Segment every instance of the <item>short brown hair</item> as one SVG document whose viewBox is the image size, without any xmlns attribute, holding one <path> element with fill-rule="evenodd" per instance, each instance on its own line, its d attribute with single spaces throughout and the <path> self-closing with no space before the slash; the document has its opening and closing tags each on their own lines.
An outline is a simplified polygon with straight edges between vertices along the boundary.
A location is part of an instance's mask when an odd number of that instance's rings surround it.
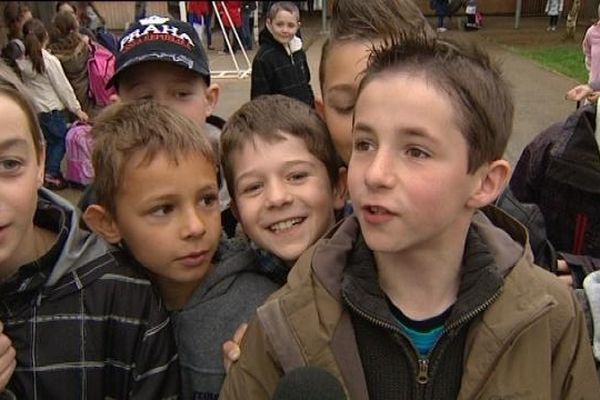
<svg viewBox="0 0 600 400">
<path fill-rule="evenodd" d="M 97 118 L 92 129 L 94 144 L 92 159 L 95 175 L 95 184 L 98 203 L 114 214 L 116 210 L 115 198 L 121 186 L 125 168 L 128 160 L 138 151 L 144 151 L 144 159 L 136 168 L 149 164 L 157 155 L 166 153 L 176 163 L 180 156 L 195 153 L 201 155 L 215 165 L 215 180 L 217 168 L 216 157 L 204 130 L 191 120 L 167 107 L 151 101 L 131 103 L 118 103 L 105 108 Z"/>
<path fill-rule="evenodd" d="M 468 172 L 472 173 L 485 163 L 497 160 L 502 157 L 511 134 L 514 111 L 514 106 L 510 88 L 498 65 L 494 63 L 487 53 L 473 42 L 465 42 L 454 39 L 433 38 L 415 34 L 407 34 L 392 39 L 374 50 L 370 57 L 366 73 L 359 87 L 358 97 L 362 92 L 367 84 L 378 78 L 392 74 L 408 74 L 413 77 L 420 77 L 439 90 L 446 93 L 456 113 L 456 122 L 468 145 Z"/>
<path fill-rule="evenodd" d="M 229 193 L 235 197 L 233 157 L 233 153 L 249 143 L 254 143 L 255 138 L 260 138 L 270 143 L 284 140 L 283 134 L 288 134 L 303 140 L 309 152 L 322 162 L 325 166 L 332 186 L 337 182 L 339 174 L 339 168 L 342 164 L 336 153 L 332 140 L 325 124 L 312 108 L 300 101 L 289 97 L 277 94 L 260 96 L 246 103 L 233 114 L 225 125 L 221 134 L 221 161 Z"/>
<path fill-rule="evenodd" d="M 298 22 L 300 18 L 300 14 L 298 6 L 291 1 L 280 1 L 271 5 L 268 11 L 267 16 L 268 20 L 273 20 L 277 15 L 277 13 L 283 10 L 288 12 L 296 16 Z"/>
<path fill-rule="evenodd" d="M 321 90 L 325 81 L 325 63 L 332 47 L 339 43 L 356 42 L 382 40 L 398 35 L 404 32 L 418 31 L 425 35 L 434 36 L 434 32 L 416 4 L 411 0 L 334 0 L 332 7 L 330 32 L 328 39 L 323 43 L 319 68 L 319 78 Z"/>
</svg>

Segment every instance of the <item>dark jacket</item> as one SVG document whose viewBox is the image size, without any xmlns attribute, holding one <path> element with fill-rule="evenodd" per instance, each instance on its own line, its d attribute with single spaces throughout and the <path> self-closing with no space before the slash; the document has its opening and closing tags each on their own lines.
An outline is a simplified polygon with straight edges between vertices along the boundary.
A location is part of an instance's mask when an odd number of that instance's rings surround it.
<svg viewBox="0 0 600 400">
<path fill-rule="evenodd" d="M 0 284 L 0 319 L 4 325 L 4 332 L 11 340 L 17 352 L 17 367 L 7 387 L 19 399 L 171 399 L 176 398 L 179 388 L 179 378 L 176 347 L 166 310 L 141 267 L 135 265 L 118 249 L 111 246 L 95 235 L 77 228 L 77 213 L 69 202 L 41 188 L 35 224 L 58 233 L 58 240 L 49 252 L 34 262 L 21 266 L 16 274 Z"/>
<path fill-rule="evenodd" d="M 343 384 L 349 399 L 387 398 L 448 398 L 467 399 L 534 398 L 555 400 L 574 399 L 596 399 L 600 391 L 581 310 L 577 306 L 571 291 L 551 274 L 533 264 L 524 228 L 498 209 L 491 207 L 475 215 L 468 240 L 458 298 L 445 326 L 446 330 L 434 348 L 428 360 L 417 361 L 416 351 L 407 345 L 407 339 L 390 319 L 390 311 L 381 294 L 374 269 L 368 253 L 356 253 L 362 240 L 356 217 L 350 217 L 329 233 L 301 257 L 288 276 L 288 283 L 259 308 L 244 337 L 240 360 L 230 369 L 220 399 L 270 399 L 283 374 L 306 364 L 328 370 Z M 362 319 L 381 340 L 382 344 L 372 344 L 373 355 L 378 354 L 398 363 L 385 374 L 378 377 L 364 367 L 378 368 L 364 359 L 368 349 L 359 350 L 356 319 Z M 395 342 L 390 354 L 381 353 L 381 348 Z M 394 382 L 409 383 L 400 385 L 399 392 L 391 392 Z M 458 392 L 456 396 L 443 392 L 447 386 Z M 376 380 L 382 378 L 385 384 L 379 386 Z M 405 397 L 409 390 L 416 396 Z M 396 397 L 385 393 L 402 393 Z M 449 371 L 454 365 L 459 371 Z M 382 388 L 391 390 L 382 394 Z"/>
<path fill-rule="evenodd" d="M 581 282 L 586 274 L 600 268 L 600 179 L 600 152 L 594 136 L 596 112 L 595 106 L 586 106 L 579 109 L 564 121 L 553 125 L 539 134 L 524 150 L 517 164 L 510 183 L 510 187 L 516 198 L 521 202 L 537 204 L 544 216 L 548 238 L 558 252 L 560 257 L 564 258 L 575 273 L 577 287 L 581 287 Z"/>
<path fill-rule="evenodd" d="M 314 108 L 314 95 L 310 83 L 310 72 L 305 53 L 300 39 L 296 37 L 290 42 L 291 55 L 282 44 L 276 41 L 271 33 L 266 28 L 261 31 L 259 38 L 260 47 L 252 62 L 251 91 L 251 99 L 266 94 L 280 94 L 300 100 Z"/>
<path fill-rule="evenodd" d="M 222 347 L 224 342 L 231 339 L 235 331 L 242 323 L 247 322 L 266 298 L 280 287 L 262 274 L 258 273 L 253 252 L 246 243 L 238 239 L 223 240 L 220 246 L 215 268 L 209 273 L 183 309 L 172 314 L 180 361 L 182 380 L 182 399 L 216 399 L 225 378 L 225 371 L 223 366 Z"/>
</svg>

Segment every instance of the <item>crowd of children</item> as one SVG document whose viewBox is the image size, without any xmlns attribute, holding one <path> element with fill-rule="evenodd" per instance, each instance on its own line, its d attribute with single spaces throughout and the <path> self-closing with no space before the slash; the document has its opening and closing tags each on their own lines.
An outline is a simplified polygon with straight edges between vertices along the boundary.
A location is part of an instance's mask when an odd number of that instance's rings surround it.
<svg viewBox="0 0 600 400">
<path fill-rule="evenodd" d="M 61 147 L 55 143 L 66 123 L 65 109 L 86 120 L 75 60 L 88 48 L 72 13 L 61 11 L 55 20 L 57 38 L 51 46 L 50 34 L 36 18 L 23 23 L 21 40 L 25 49 L 12 66 L 0 65 L 0 346 L 0 390 L 12 398 L 271 399 L 285 375 L 307 365 L 330 373 L 351 399 L 494 398 L 595 399 L 600 393 L 586 317 L 571 288 L 534 263 L 527 227 L 494 205 L 508 182 L 512 168 L 502 157 L 512 129 L 513 99 L 499 67 L 477 46 L 437 36 L 412 0 L 334 0 L 330 35 L 323 45 L 319 70 L 321 97 L 313 97 L 306 57 L 299 43 L 300 9 L 292 2 L 275 2 L 268 11 L 253 69 L 251 100 L 239 108 L 216 133 L 207 123 L 221 95 L 219 86 L 211 81 L 209 62 L 198 31 L 190 24 L 160 16 L 145 17 L 132 24 L 120 38 L 113 76 L 107 85 L 115 90 L 114 103 L 96 115 L 92 130 L 94 179 L 79 210 L 43 186 L 50 176 L 60 178 Z M 588 304 L 600 309 L 597 279 L 587 279 Z M 239 224 L 232 238 L 223 232 L 224 215 L 230 213 Z M 518 170 L 523 178 L 532 163 L 523 158 Z M 567 272 L 584 279 L 588 270 L 574 269 Z M 519 186 L 530 188 L 539 173 Z"/>
</svg>

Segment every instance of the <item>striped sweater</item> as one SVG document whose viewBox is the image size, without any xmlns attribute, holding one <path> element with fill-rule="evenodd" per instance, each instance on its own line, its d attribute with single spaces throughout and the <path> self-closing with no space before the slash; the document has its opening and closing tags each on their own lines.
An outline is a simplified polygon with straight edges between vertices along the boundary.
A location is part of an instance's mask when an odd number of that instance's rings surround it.
<svg viewBox="0 0 600 400">
<path fill-rule="evenodd" d="M 77 227 L 77 215 L 72 206 L 59 197 L 41 188 L 35 220 L 36 225 L 58 232 L 58 240 L 51 250 L 41 258 L 20 268 L 18 272 L 8 280 L 0 284 L 0 319 L 17 352 L 17 367 L 4 394 L 12 393 L 19 399 L 173 399 L 178 397 L 179 384 L 178 361 L 170 322 L 164 307 L 144 272 L 119 250 L 109 245 L 96 236 Z"/>
</svg>

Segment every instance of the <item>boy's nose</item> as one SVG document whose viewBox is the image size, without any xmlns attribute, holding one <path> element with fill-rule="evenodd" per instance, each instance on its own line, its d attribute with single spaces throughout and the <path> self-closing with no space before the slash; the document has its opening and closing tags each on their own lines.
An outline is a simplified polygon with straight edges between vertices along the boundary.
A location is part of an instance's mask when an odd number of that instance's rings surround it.
<svg viewBox="0 0 600 400">
<path fill-rule="evenodd" d="M 280 182 L 272 182 L 267 185 L 266 192 L 266 203 L 267 207 L 280 207 L 292 201 L 292 197 L 287 189 L 285 184 Z"/>
<path fill-rule="evenodd" d="M 366 185 L 372 188 L 391 188 L 395 182 L 395 176 L 393 172 L 397 167 L 393 165 L 391 156 L 383 152 L 378 152 L 372 161 L 367 167 L 365 173 L 365 181 Z"/>
<path fill-rule="evenodd" d="M 181 234 L 183 238 L 195 238 L 203 236 L 206 231 L 206 227 L 203 218 L 198 211 L 194 209 L 184 213 L 183 217 Z"/>
</svg>

